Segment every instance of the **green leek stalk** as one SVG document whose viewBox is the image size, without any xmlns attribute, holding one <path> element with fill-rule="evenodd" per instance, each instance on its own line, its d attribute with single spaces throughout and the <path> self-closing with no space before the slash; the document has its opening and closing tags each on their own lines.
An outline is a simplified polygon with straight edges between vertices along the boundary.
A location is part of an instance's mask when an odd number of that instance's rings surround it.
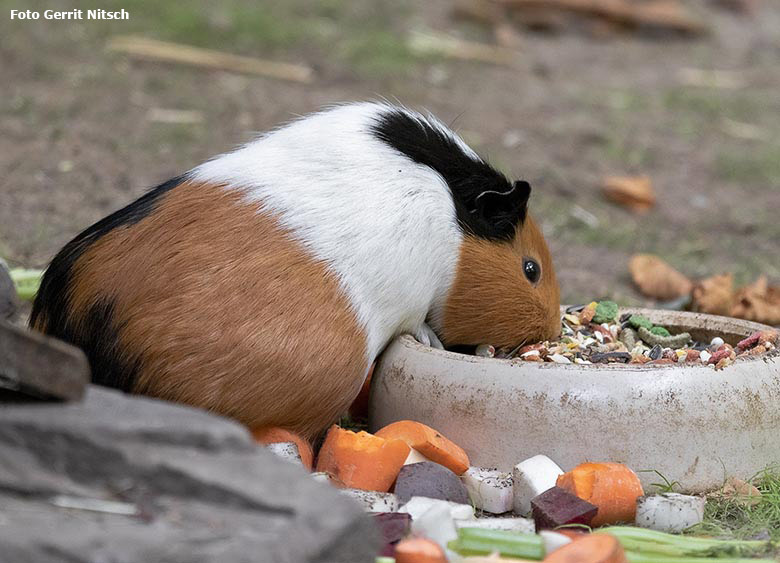
<svg viewBox="0 0 780 563">
<path fill-rule="evenodd" d="M 606 533 L 613 536 L 620 542 L 630 563 L 771 563 L 774 559 L 752 559 L 750 555 L 760 555 L 773 546 L 770 541 L 724 540 L 669 534 L 641 528 L 622 526 L 601 528 L 593 533 Z M 498 551 L 501 556 L 540 560 L 545 556 L 543 541 L 539 535 L 478 528 L 460 528 L 458 532 L 458 538 L 448 543 L 449 548 L 461 555 L 488 555 Z"/>
<path fill-rule="evenodd" d="M 638 562 L 647 561 L 651 559 L 672 558 L 676 560 L 695 563 L 693 559 L 702 560 L 716 557 L 718 561 L 734 563 L 741 560 L 733 557 L 748 557 L 766 552 L 772 545 L 770 541 L 747 540 L 723 540 L 707 538 L 675 535 L 643 528 L 624 526 L 613 526 L 597 530 L 593 533 L 605 533 L 616 537 L 629 556 L 629 560 Z"/>
<path fill-rule="evenodd" d="M 706 557 L 670 556 L 666 556 L 651 554 L 645 554 L 628 551 L 626 551 L 626 556 L 629 563 L 776 563 L 776 560 L 772 559 L 738 558 Z"/>
<path fill-rule="evenodd" d="M 32 301 L 37 293 L 39 288 L 43 272 L 42 270 L 16 268 L 10 270 L 10 276 L 15 285 L 17 293 L 20 299 L 28 301 Z"/>
<path fill-rule="evenodd" d="M 489 529 L 464 527 L 458 530 L 458 538 L 449 542 L 447 547 L 463 556 L 474 555 L 488 555 L 497 551 L 503 556 L 539 560 L 544 557 L 544 545 L 541 536 L 534 534 L 529 534 Z"/>
</svg>

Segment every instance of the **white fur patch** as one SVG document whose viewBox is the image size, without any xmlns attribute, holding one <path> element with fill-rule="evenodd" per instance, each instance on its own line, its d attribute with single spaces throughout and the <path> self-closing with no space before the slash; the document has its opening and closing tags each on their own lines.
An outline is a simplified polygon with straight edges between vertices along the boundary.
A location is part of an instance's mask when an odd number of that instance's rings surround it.
<svg viewBox="0 0 780 563">
<path fill-rule="evenodd" d="M 444 179 L 429 167 L 417 164 L 373 136 L 369 129 L 389 105 L 364 103 L 338 107 L 300 119 L 236 150 L 201 165 L 193 171 L 194 178 L 243 190 L 247 198 L 276 213 L 282 222 L 314 256 L 324 261 L 337 275 L 367 335 L 369 362 L 375 358 L 393 336 L 403 333 L 417 333 L 428 315 L 435 330 L 440 328 L 443 304 L 454 278 L 462 235 L 457 225 L 453 200 Z M 417 119 L 429 119 L 413 113 Z"/>
</svg>

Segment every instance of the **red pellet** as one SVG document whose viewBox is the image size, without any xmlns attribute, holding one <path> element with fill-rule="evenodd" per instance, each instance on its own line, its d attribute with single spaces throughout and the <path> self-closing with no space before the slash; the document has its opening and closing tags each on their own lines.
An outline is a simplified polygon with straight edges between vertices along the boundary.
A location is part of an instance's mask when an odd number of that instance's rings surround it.
<svg viewBox="0 0 780 563">
<path fill-rule="evenodd" d="M 693 349 L 689 349 L 686 356 L 685 361 L 688 362 L 698 362 L 700 359 L 700 351 L 698 350 Z"/>
<path fill-rule="evenodd" d="M 716 364 L 722 359 L 730 357 L 732 351 L 726 348 L 722 348 L 715 352 L 711 357 L 708 362 L 710 364 Z"/>
<path fill-rule="evenodd" d="M 740 341 L 736 346 L 741 350 L 745 350 L 754 347 L 758 343 L 762 333 L 759 330 L 748 337 Z"/>
</svg>

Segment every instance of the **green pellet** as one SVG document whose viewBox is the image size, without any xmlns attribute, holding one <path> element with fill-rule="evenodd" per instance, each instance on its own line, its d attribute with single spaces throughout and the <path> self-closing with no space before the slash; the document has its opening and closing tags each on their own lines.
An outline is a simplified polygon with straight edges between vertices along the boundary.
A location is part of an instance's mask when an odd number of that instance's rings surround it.
<svg viewBox="0 0 780 563">
<path fill-rule="evenodd" d="M 654 327 L 650 328 L 650 332 L 655 335 L 665 337 L 671 336 L 670 332 L 665 328 L 661 326 L 652 326 Z"/>
<path fill-rule="evenodd" d="M 598 324 L 602 323 L 615 321 L 618 315 L 618 305 L 612 301 L 602 301 L 597 304 L 595 314 L 592 321 Z"/>
<path fill-rule="evenodd" d="M 638 329 L 643 327 L 649 330 L 653 327 L 653 323 L 645 317 L 641 315 L 636 314 L 629 317 L 629 323 L 634 329 Z"/>
</svg>

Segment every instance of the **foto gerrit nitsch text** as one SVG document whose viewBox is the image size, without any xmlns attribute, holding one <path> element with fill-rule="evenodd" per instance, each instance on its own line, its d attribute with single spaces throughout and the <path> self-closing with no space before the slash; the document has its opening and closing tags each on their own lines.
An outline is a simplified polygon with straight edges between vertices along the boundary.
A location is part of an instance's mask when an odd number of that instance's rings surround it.
<svg viewBox="0 0 780 563">
<path fill-rule="evenodd" d="M 64 11 L 48 9 L 43 11 L 27 10 L 10 10 L 10 18 L 13 20 L 37 20 L 41 19 L 52 20 L 129 20 L 130 16 L 129 12 L 123 9 L 116 11 L 112 11 L 101 9 L 86 9 L 88 10 L 77 9 Z"/>
</svg>

